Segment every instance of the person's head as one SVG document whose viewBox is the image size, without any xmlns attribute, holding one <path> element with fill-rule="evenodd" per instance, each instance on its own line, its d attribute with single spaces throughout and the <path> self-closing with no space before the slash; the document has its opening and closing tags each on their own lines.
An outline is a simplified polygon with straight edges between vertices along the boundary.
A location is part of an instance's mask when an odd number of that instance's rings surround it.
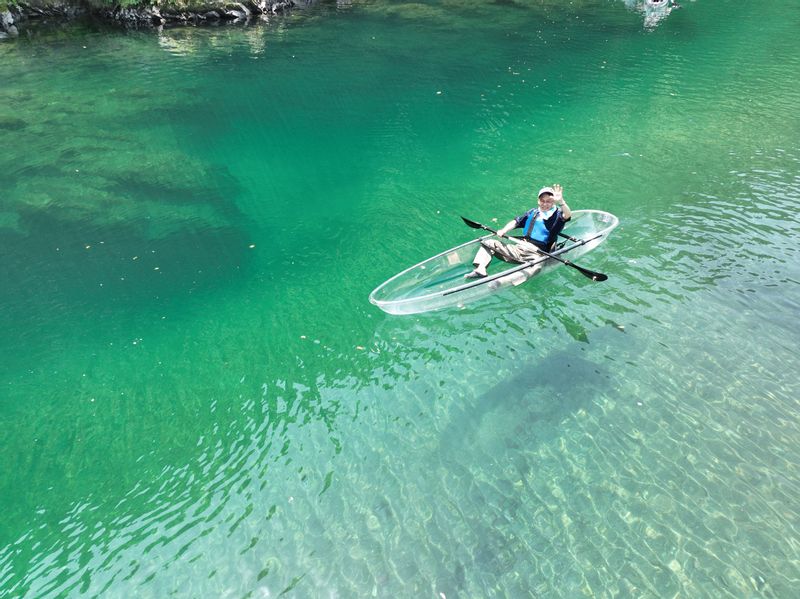
<svg viewBox="0 0 800 599">
<path fill-rule="evenodd" d="M 538 205 L 541 210 L 549 210 L 553 206 L 554 202 L 554 190 L 550 187 L 544 187 L 539 190 L 538 197 Z"/>
</svg>

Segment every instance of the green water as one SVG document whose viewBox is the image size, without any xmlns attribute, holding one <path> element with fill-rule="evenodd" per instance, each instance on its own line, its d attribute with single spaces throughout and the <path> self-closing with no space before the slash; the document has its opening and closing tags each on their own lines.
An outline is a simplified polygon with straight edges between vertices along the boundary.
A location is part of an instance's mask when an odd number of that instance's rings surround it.
<svg viewBox="0 0 800 599">
<path fill-rule="evenodd" d="M 0 42 L 0 597 L 674 597 L 792 597 L 800 582 L 800 439 L 798 360 L 800 149 L 800 4 L 696 0 L 653 25 L 622 2 L 462 2 L 324 4 L 259 26 L 118 33 L 76 26 Z M 406 317 L 388 317 L 367 302 L 368 292 L 397 271 L 474 235 L 458 217 L 502 224 L 531 205 L 536 188 L 560 181 L 572 208 L 603 208 L 622 220 L 610 239 L 581 263 L 610 277 L 597 284 L 566 268 L 461 310 Z"/>
</svg>

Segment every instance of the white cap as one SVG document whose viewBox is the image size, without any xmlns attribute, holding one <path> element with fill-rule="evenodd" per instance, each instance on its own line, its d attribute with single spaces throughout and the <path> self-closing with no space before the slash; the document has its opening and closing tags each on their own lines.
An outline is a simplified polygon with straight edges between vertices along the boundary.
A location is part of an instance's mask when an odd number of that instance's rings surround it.
<svg viewBox="0 0 800 599">
<path fill-rule="evenodd" d="M 555 195 L 554 189 L 551 187 L 544 187 L 539 190 L 537 197 L 541 197 L 543 194 L 548 193 L 552 195 Z"/>
</svg>

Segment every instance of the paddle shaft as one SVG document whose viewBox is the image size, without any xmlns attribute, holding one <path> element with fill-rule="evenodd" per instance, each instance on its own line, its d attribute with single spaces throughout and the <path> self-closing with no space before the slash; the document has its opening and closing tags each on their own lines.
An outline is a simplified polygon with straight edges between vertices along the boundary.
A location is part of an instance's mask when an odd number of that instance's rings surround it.
<svg viewBox="0 0 800 599">
<path fill-rule="evenodd" d="M 443 293 L 444 296 L 462 292 L 468 289 L 490 283 L 496 280 L 503 279 L 514 273 L 534 266 L 548 260 L 547 256 L 542 255 L 534 260 L 527 261 L 507 270 L 475 280 L 469 283 L 450 290 Z M 568 252 L 580 246 L 590 242 L 603 236 L 602 234 L 597 234 L 592 237 L 581 240 L 570 246 L 557 250 L 558 254 Z M 485 238 L 485 236 L 473 241 L 479 241 Z"/>
<path fill-rule="evenodd" d="M 548 257 L 560 262 L 575 269 L 588 278 L 594 281 L 604 281 L 608 278 L 605 274 L 592 271 L 567 260 L 561 258 L 537 247 L 537 251 Z M 479 228 L 485 230 L 499 236 L 498 232 L 486 226 L 461 216 L 462 220 L 469 226 L 472 228 Z"/>
</svg>

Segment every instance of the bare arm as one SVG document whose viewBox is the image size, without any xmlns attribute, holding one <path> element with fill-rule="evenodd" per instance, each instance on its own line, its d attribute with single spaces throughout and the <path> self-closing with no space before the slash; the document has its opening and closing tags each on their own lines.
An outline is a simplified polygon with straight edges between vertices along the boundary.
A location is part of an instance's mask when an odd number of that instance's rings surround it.
<svg viewBox="0 0 800 599">
<path fill-rule="evenodd" d="M 497 231 L 497 234 L 502 237 L 506 235 L 507 233 L 515 228 L 516 228 L 516 220 L 510 220 L 504 227 Z"/>
</svg>

